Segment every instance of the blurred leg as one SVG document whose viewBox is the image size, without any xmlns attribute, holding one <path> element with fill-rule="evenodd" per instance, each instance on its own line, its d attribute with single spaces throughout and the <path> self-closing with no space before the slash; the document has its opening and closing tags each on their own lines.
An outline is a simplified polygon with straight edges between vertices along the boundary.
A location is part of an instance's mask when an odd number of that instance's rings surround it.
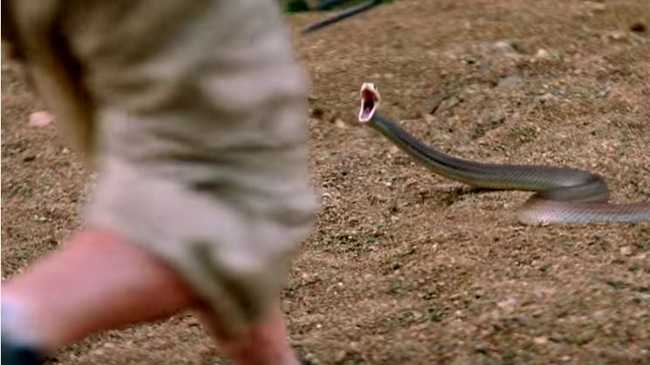
<svg viewBox="0 0 650 365">
<path fill-rule="evenodd" d="M 221 327 L 219 319 L 214 317 L 209 311 L 200 312 L 204 322 L 210 331 L 215 337 L 223 350 L 236 364 L 247 365 L 297 365 L 299 363 L 293 350 L 288 341 L 288 337 L 282 313 L 278 304 L 272 312 L 257 324 L 252 325 L 246 333 L 239 338 L 230 338 L 224 335 L 220 329 Z"/>
<path fill-rule="evenodd" d="M 195 297 L 172 270 L 136 246 L 128 243 L 110 232 L 88 230 L 76 234 L 63 249 L 38 262 L 25 273 L 14 278 L 2 285 L 3 327 L 18 339 L 22 338 L 43 351 L 52 351 L 94 332 L 167 316 L 196 303 Z"/>
<path fill-rule="evenodd" d="M 88 230 L 75 235 L 66 247 L 37 263 L 27 272 L 12 279 L 2 285 L 2 317 L 4 336 L 8 335 L 22 344 L 37 350 L 49 352 L 98 331 L 122 327 L 129 324 L 161 318 L 186 308 L 202 306 L 199 301 L 177 275 L 163 264 L 139 248 L 108 232 Z M 260 323 L 251 326 L 250 330 L 239 338 L 226 338 L 221 330 L 220 320 L 204 309 L 201 313 L 208 327 L 213 333 L 225 352 L 238 364 L 256 364 L 293 365 L 298 363 L 289 343 L 281 312 L 278 308 Z"/>
</svg>

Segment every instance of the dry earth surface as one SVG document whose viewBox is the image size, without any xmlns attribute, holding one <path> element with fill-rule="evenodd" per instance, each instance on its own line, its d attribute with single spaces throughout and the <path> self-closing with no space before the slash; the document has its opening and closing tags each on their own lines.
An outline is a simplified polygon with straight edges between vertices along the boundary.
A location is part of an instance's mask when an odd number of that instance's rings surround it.
<svg viewBox="0 0 650 365">
<path fill-rule="evenodd" d="M 383 93 L 383 110 L 425 141 L 462 157 L 485 161 L 569 165 L 599 173 L 608 179 L 615 202 L 650 201 L 650 30 L 650 3 L 646 0 L 577 1 L 401 0 L 304 38 L 297 31 L 323 14 L 304 14 L 288 17 L 296 32 L 295 45 L 313 80 L 310 102 L 311 172 L 323 203 L 318 222 L 296 260 L 284 298 L 293 345 L 315 364 L 650 364 L 650 224 L 534 227 L 517 224 L 514 213 L 529 195 L 512 192 L 475 193 L 460 184 L 429 174 L 372 130 L 355 125 L 359 87 L 363 81 L 374 81 Z M 76 157 L 57 139 L 54 125 L 38 129 L 27 125 L 29 113 L 42 108 L 13 64 L 2 62 L 2 274 L 4 280 L 59 246 L 79 222 L 78 209 L 85 199 L 89 176 Z M 193 315 L 183 314 L 156 323 L 98 334 L 56 353 L 51 364 L 226 364 Z"/>
</svg>

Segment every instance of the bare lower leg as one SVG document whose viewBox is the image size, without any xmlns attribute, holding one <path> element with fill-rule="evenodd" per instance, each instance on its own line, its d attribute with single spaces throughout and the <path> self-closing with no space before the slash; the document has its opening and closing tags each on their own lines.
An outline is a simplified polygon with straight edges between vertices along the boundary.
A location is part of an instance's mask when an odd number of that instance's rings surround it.
<svg viewBox="0 0 650 365">
<path fill-rule="evenodd" d="M 299 364 L 295 354 L 288 341 L 288 337 L 282 313 L 279 306 L 275 306 L 271 313 L 258 323 L 250 327 L 241 337 L 235 338 L 228 337 L 224 335 L 220 325 L 220 321 L 209 312 L 200 312 L 204 322 L 210 331 L 215 337 L 220 344 L 223 350 L 236 364 L 245 365 L 264 365 L 268 364 L 281 365 L 295 365 Z"/>
<path fill-rule="evenodd" d="M 102 231 L 84 231 L 74 236 L 62 250 L 51 255 L 35 265 L 29 271 L 2 285 L 2 302 L 9 305 L 16 304 L 25 314 L 27 325 L 36 327 L 30 332 L 37 333 L 37 343 L 30 343 L 45 351 L 51 351 L 98 331 L 117 328 L 133 323 L 157 319 L 191 307 L 203 307 L 200 302 L 174 272 L 144 251 L 113 234 Z M 281 311 L 278 307 L 259 324 L 253 326 L 239 338 L 226 338 L 219 330 L 221 321 L 208 311 L 202 311 L 202 315 L 228 355 L 238 364 L 263 364 L 290 365 L 298 363 L 288 341 Z"/>
<path fill-rule="evenodd" d="M 38 340 L 36 345 L 45 351 L 52 351 L 96 331 L 120 327 L 131 323 L 156 319 L 173 313 L 196 303 L 196 299 L 174 272 L 139 248 L 126 242 L 116 235 L 102 231 L 83 231 L 72 237 L 64 249 L 51 255 L 35 265 L 31 270 L 2 285 L 3 304 L 16 304 L 26 312 L 30 323 L 37 326 Z"/>
</svg>

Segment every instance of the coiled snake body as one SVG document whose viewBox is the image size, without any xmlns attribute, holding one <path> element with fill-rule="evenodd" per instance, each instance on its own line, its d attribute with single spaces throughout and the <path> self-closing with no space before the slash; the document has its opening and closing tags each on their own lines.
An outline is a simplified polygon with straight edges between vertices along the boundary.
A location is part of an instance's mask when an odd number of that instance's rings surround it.
<svg viewBox="0 0 650 365">
<path fill-rule="evenodd" d="M 380 133 L 405 152 L 432 171 L 445 177 L 465 183 L 474 187 L 497 190 L 519 190 L 537 192 L 521 208 L 518 213 L 519 220 L 526 224 L 551 224 L 610 223 L 614 222 L 631 223 L 650 221 L 650 202 L 644 202 L 628 204 L 613 204 L 608 202 L 608 186 L 601 176 L 585 171 L 566 167 L 496 164 L 475 162 L 451 156 L 426 145 L 388 119 L 376 114 L 381 98 L 373 83 L 364 83 L 361 88 L 361 106 L 359 114 L 359 122 L 368 125 Z"/>
</svg>

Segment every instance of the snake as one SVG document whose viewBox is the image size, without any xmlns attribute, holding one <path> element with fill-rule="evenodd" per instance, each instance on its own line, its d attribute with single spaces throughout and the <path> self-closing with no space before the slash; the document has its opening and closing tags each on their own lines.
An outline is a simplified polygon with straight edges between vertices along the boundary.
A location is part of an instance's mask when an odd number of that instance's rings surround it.
<svg viewBox="0 0 650 365">
<path fill-rule="evenodd" d="M 650 221 L 650 202 L 639 202 L 623 204 L 609 203 L 609 190 L 607 184 L 602 176 L 587 171 L 562 166 L 502 164 L 478 162 L 453 156 L 424 143 L 400 127 L 397 123 L 378 113 L 381 100 L 381 95 L 374 83 L 366 82 L 361 85 L 360 96 L 361 102 L 358 118 L 359 123 L 370 127 L 378 132 L 395 145 L 429 170 L 446 178 L 461 182 L 479 189 L 525 191 L 535 193 L 517 210 L 517 218 L 521 223 L 530 225 L 565 224 L 625 223 L 637 223 Z"/>
<path fill-rule="evenodd" d="M 340 21 L 365 12 L 383 4 L 387 0 L 369 0 L 357 5 L 351 6 L 351 7 L 333 15 L 310 25 L 303 29 L 301 33 L 304 35 L 316 31 L 334 24 Z M 326 10 L 341 3 L 345 2 L 345 0 L 330 0 L 321 2 L 316 8 L 316 10 Z"/>
</svg>

